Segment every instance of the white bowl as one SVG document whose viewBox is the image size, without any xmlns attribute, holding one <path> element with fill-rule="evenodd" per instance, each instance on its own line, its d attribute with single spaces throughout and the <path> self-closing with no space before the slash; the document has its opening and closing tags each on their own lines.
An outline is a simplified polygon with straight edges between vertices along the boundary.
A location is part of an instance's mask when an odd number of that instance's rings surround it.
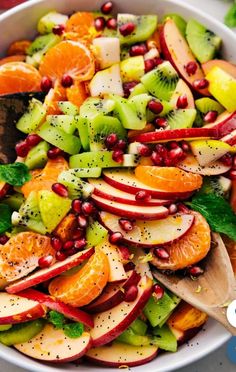
<svg viewBox="0 0 236 372">
<path fill-rule="evenodd" d="M 48 11 L 54 9 L 62 12 L 69 13 L 78 10 L 93 10 L 98 9 L 104 0 L 97 1 L 93 0 L 86 1 L 80 0 L 32 0 L 9 11 L 0 17 L 0 54 L 4 55 L 5 50 L 11 42 L 17 39 L 33 37 L 35 33 L 37 20 Z M 204 329 L 192 340 L 187 344 L 180 347 L 177 353 L 166 353 L 149 363 L 139 367 L 129 369 L 134 372 L 164 372 L 175 370 L 199 359 L 218 348 L 229 339 L 230 335 L 224 328 L 210 319 Z M 189 5 L 184 4 L 177 0 L 118 0 L 113 2 L 117 5 L 115 10 L 122 12 L 127 12 L 139 14 L 152 13 L 156 13 L 161 17 L 164 13 L 177 12 L 183 15 L 186 19 L 195 18 L 206 25 L 212 30 L 222 37 L 224 41 L 224 46 L 223 53 L 225 58 L 232 61 L 236 61 L 236 49 L 232 49 L 236 41 L 236 36 L 228 29 L 210 16 L 200 11 Z M 33 360 L 21 354 L 13 349 L 6 347 L 0 344 L 0 357 L 27 370 L 41 372 L 53 372 L 66 370 L 76 372 L 97 372 L 114 372 L 118 369 L 100 367 L 92 365 L 87 365 L 83 364 L 78 367 L 72 364 L 56 365 L 47 364 Z"/>
</svg>

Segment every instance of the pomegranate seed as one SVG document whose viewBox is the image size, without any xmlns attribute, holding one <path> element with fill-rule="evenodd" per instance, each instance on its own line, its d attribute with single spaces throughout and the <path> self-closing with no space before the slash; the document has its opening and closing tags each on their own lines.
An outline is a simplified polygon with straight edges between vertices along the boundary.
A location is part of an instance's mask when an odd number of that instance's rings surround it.
<svg viewBox="0 0 236 372">
<path fill-rule="evenodd" d="M 30 134 L 32 135 L 28 135 L 26 139 L 26 142 L 29 147 L 33 147 L 40 143 L 42 140 L 42 138 L 36 134 Z"/>
<path fill-rule="evenodd" d="M 73 254 L 77 253 L 76 249 L 74 247 L 70 249 L 65 252 L 65 253 L 67 257 L 70 256 L 75 255 Z"/>
<path fill-rule="evenodd" d="M 182 142 L 181 146 L 183 150 L 183 151 L 188 152 L 190 149 L 189 144 L 186 142 Z"/>
<path fill-rule="evenodd" d="M 105 139 L 105 144 L 108 149 L 112 149 L 118 141 L 118 137 L 116 133 L 112 133 L 108 135 Z"/>
<path fill-rule="evenodd" d="M 80 228 L 86 228 L 88 224 L 88 222 L 85 216 L 84 215 L 80 215 L 77 217 L 77 221 Z"/>
<path fill-rule="evenodd" d="M 159 166 L 163 165 L 163 156 L 158 153 L 159 152 L 153 151 L 151 157 L 151 159 L 154 165 Z"/>
<path fill-rule="evenodd" d="M 182 109 L 186 108 L 188 106 L 188 102 L 187 95 L 185 94 L 180 96 L 179 95 L 177 102 L 177 108 Z"/>
<path fill-rule="evenodd" d="M 185 213 L 189 213 L 190 212 L 188 208 L 185 204 L 181 203 L 178 203 L 178 208 L 179 212 Z"/>
<path fill-rule="evenodd" d="M 147 47 L 145 43 L 141 43 L 143 44 L 138 44 L 131 46 L 130 51 L 130 56 L 137 56 L 146 54 L 148 50 Z"/>
<path fill-rule="evenodd" d="M 105 18 L 103 17 L 97 17 L 94 21 L 94 26 L 97 31 L 103 31 L 105 27 L 106 23 Z"/>
<path fill-rule="evenodd" d="M 167 156 L 168 151 L 167 150 L 165 146 L 161 144 L 157 144 L 155 147 L 156 152 L 163 157 Z"/>
<path fill-rule="evenodd" d="M 137 298 L 138 292 L 138 287 L 135 285 L 130 286 L 128 289 L 127 289 L 125 294 L 124 301 L 128 302 L 132 302 Z"/>
<path fill-rule="evenodd" d="M 119 30 L 122 36 L 127 36 L 129 35 L 135 30 L 136 26 L 133 22 L 129 22 L 125 24 L 123 24 L 123 25 L 119 27 Z"/>
<path fill-rule="evenodd" d="M 5 245 L 9 239 L 6 235 L 0 235 L 0 243 L 1 245 Z"/>
<path fill-rule="evenodd" d="M 140 144 L 138 148 L 138 152 L 140 156 L 147 157 L 151 156 L 152 152 L 152 150 L 149 146 L 144 144 Z"/>
<path fill-rule="evenodd" d="M 155 66 L 157 66 L 163 63 L 164 62 L 162 58 L 158 57 L 155 57 L 154 60 Z"/>
<path fill-rule="evenodd" d="M 124 97 L 127 98 L 128 98 L 132 90 L 138 83 L 137 81 L 131 81 L 133 82 L 129 82 L 123 83 Z"/>
<path fill-rule="evenodd" d="M 110 1 L 108 1 L 101 6 L 101 11 L 103 14 L 107 14 L 111 13 L 111 12 L 113 8 L 113 3 Z"/>
<path fill-rule="evenodd" d="M 197 277 L 203 274 L 204 273 L 203 269 L 198 266 L 193 266 L 189 268 L 188 267 L 187 273 L 192 276 Z"/>
<path fill-rule="evenodd" d="M 146 73 L 154 69 L 156 66 L 154 59 L 148 59 L 144 61 L 145 70 L 145 74 Z"/>
<path fill-rule="evenodd" d="M 123 236 L 121 232 L 116 232 L 112 233 L 109 237 L 109 242 L 112 244 L 116 244 L 120 242 L 122 240 Z"/>
<path fill-rule="evenodd" d="M 185 67 L 185 69 L 188 75 L 190 76 L 195 74 L 197 70 L 198 66 L 196 62 L 194 61 L 190 61 Z"/>
<path fill-rule="evenodd" d="M 133 223 L 130 221 L 126 219 L 120 218 L 119 220 L 119 224 L 121 228 L 125 231 L 132 231 L 134 227 Z"/>
<path fill-rule="evenodd" d="M 114 152 L 113 150 L 112 158 L 115 162 L 119 163 L 123 163 L 124 156 L 124 152 L 121 150 L 115 150 Z"/>
<path fill-rule="evenodd" d="M 122 150 L 124 152 L 126 150 L 127 146 L 127 142 L 124 140 L 120 139 L 116 144 L 114 147 L 114 150 Z"/>
<path fill-rule="evenodd" d="M 232 180 L 236 180 L 236 170 L 230 170 L 229 174 L 229 178 Z"/>
<path fill-rule="evenodd" d="M 81 211 L 82 201 L 79 199 L 74 199 L 72 203 L 72 210 L 76 213 L 81 213 Z"/>
<path fill-rule="evenodd" d="M 117 20 L 114 18 L 109 18 L 106 22 L 106 27 L 109 29 L 116 30 L 117 28 Z"/>
<path fill-rule="evenodd" d="M 25 139 L 24 141 L 22 141 L 16 144 L 15 149 L 17 156 L 22 157 L 26 157 L 30 149 Z"/>
<path fill-rule="evenodd" d="M 44 76 L 46 77 L 42 77 L 41 82 L 41 90 L 46 93 L 48 93 L 50 89 L 51 89 L 53 84 L 52 85 L 52 80 L 48 77 Z"/>
<path fill-rule="evenodd" d="M 51 188 L 52 188 L 52 191 L 56 193 L 58 195 L 62 197 L 68 197 L 68 191 L 67 187 L 60 183 L 54 183 Z"/>
<path fill-rule="evenodd" d="M 218 116 L 218 112 L 216 111 L 209 111 L 204 117 L 204 122 L 207 123 L 212 123 L 216 120 Z"/>
<path fill-rule="evenodd" d="M 74 241 L 70 240 L 66 241 L 63 245 L 63 250 L 67 251 L 68 250 L 74 247 Z"/>
<path fill-rule="evenodd" d="M 199 89 L 199 90 L 207 88 L 209 85 L 209 81 L 205 79 L 198 79 L 193 82 L 193 86 L 195 89 Z"/>
<path fill-rule="evenodd" d="M 154 122 L 155 126 L 158 127 L 162 128 L 166 128 L 168 124 L 167 120 L 164 118 L 156 118 Z"/>
<path fill-rule="evenodd" d="M 155 114 L 160 114 L 163 110 L 163 104 L 162 106 L 161 102 L 155 100 L 151 100 L 148 104 L 148 109 L 151 111 Z"/>
<path fill-rule="evenodd" d="M 177 205 L 175 204 L 170 204 L 169 208 L 168 206 L 169 214 L 175 214 L 178 210 Z"/>
<path fill-rule="evenodd" d="M 153 296 L 154 296 L 156 300 L 158 300 L 162 298 L 164 294 L 164 289 L 156 283 L 156 284 L 153 285 Z"/>
<path fill-rule="evenodd" d="M 65 25 L 61 24 L 57 25 L 55 25 L 52 30 L 52 31 L 55 35 L 59 35 L 60 36 L 64 33 L 65 29 Z"/>
<path fill-rule="evenodd" d="M 53 261 L 53 257 L 52 255 L 48 255 L 48 256 L 41 257 L 38 261 L 38 264 L 40 268 L 47 268 L 51 265 Z"/>
<path fill-rule="evenodd" d="M 124 270 L 127 272 L 131 270 L 134 270 L 135 268 L 135 264 L 134 263 L 130 261 L 129 263 L 128 261 L 128 263 L 124 265 Z"/>
<path fill-rule="evenodd" d="M 232 165 L 233 169 L 236 169 L 236 156 L 234 156 L 233 159 L 233 164 Z"/>
<path fill-rule="evenodd" d="M 60 251 L 62 248 L 62 243 L 60 239 L 56 237 L 52 237 L 54 238 L 51 238 L 51 244 L 53 248 L 57 251 Z"/>
<path fill-rule="evenodd" d="M 118 246 L 118 249 L 120 254 L 122 258 L 122 260 L 127 261 L 131 260 L 130 259 L 130 252 L 128 248 L 124 246 Z"/>
<path fill-rule="evenodd" d="M 228 153 L 226 154 L 225 155 L 220 158 L 222 159 L 220 159 L 222 163 L 226 166 L 232 166 L 233 162 L 233 158 L 231 154 Z"/>
<path fill-rule="evenodd" d="M 173 162 L 178 162 L 181 158 L 182 160 L 184 156 L 184 152 L 182 148 L 181 147 L 177 147 L 179 148 L 171 149 L 168 154 L 170 160 L 175 161 Z"/>
<path fill-rule="evenodd" d="M 172 142 L 168 142 L 170 143 L 168 144 L 170 149 L 174 149 L 179 148 L 179 145 L 177 141 L 170 141 Z"/>
<path fill-rule="evenodd" d="M 61 85 L 65 88 L 71 87 L 71 86 L 73 83 L 73 79 L 70 75 L 67 74 L 63 75 L 63 76 L 61 80 Z"/>
<path fill-rule="evenodd" d="M 83 202 L 81 208 L 82 212 L 85 216 L 89 216 L 93 214 L 95 212 L 95 208 L 93 204 L 90 202 Z"/>
<path fill-rule="evenodd" d="M 48 158 L 51 159 L 55 159 L 59 156 L 63 154 L 63 151 L 60 149 L 56 147 L 49 149 L 47 153 Z"/>
<path fill-rule="evenodd" d="M 169 258 L 169 254 L 166 249 L 162 248 L 155 248 L 154 251 L 154 255 L 159 258 L 162 259 L 167 259 Z"/>
<path fill-rule="evenodd" d="M 151 200 L 151 195 L 148 191 L 144 190 L 142 190 L 138 191 L 135 195 L 136 202 L 137 201 L 144 201 L 146 202 Z"/>
<path fill-rule="evenodd" d="M 81 239 L 75 240 L 74 245 L 75 248 L 79 250 L 84 248 L 86 246 L 87 242 L 85 238 L 83 238 Z"/>
<path fill-rule="evenodd" d="M 56 254 L 56 259 L 59 261 L 64 261 L 67 257 L 67 256 L 64 252 L 60 251 L 57 251 Z"/>
<path fill-rule="evenodd" d="M 84 238 L 85 232 L 86 231 L 80 228 L 77 228 L 73 234 L 72 239 L 74 240 L 78 240 L 82 238 L 83 236 Z"/>
</svg>

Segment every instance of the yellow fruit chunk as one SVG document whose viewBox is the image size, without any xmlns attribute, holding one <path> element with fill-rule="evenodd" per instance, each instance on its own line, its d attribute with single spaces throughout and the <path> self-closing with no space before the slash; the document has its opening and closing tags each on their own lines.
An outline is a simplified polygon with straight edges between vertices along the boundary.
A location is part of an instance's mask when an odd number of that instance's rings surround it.
<svg viewBox="0 0 236 372">
<path fill-rule="evenodd" d="M 228 144 L 224 142 L 217 140 L 198 140 L 190 142 L 191 149 L 198 162 L 201 166 L 204 166 L 210 164 L 210 163 L 219 159 L 224 155 L 231 150 L 231 146 Z"/>
<path fill-rule="evenodd" d="M 185 331 L 192 328 L 197 328 L 204 324 L 208 318 L 207 314 L 195 308 L 191 305 L 186 303 L 187 302 L 181 302 L 177 309 L 174 312 L 170 317 L 167 322 L 170 327 L 176 328 L 180 330 Z"/>
</svg>

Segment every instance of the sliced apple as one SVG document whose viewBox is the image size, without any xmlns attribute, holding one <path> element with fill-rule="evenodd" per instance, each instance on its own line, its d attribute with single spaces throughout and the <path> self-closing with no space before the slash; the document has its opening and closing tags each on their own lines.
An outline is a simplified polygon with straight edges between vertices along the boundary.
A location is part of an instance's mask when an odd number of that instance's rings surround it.
<svg viewBox="0 0 236 372">
<path fill-rule="evenodd" d="M 111 232 L 121 232 L 123 236 L 123 242 L 126 242 L 130 245 L 135 247 L 136 246 L 146 248 L 150 248 L 169 243 L 174 241 L 178 239 L 188 232 L 192 225 L 194 220 L 194 216 L 190 214 L 178 214 L 169 216 L 165 219 L 161 220 L 150 221 L 146 221 L 136 220 L 132 231 L 126 232 L 122 230 L 119 224 L 119 217 L 109 213 L 105 212 L 100 212 L 100 219 L 104 226 Z"/>
<path fill-rule="evenodd" d="M 185 95 L 186 95 L 188 103 L 188 104 L 186 107 L 186 109 L 194 109 L 195 107 L 194 98 L 191 90 L 184 80 L 183 79 L 179 79 L 175 90 L 171 98 L 170 102 L 173 107 L 177 108 L 177 102 L 179 97 Z"/>
<path fill-rule="evenodd" d="M 195 141 L 192 141 L 190 144 L 191 149 L 193 154 L 196 158 L 200 166 L 205 166 L 219 159 L 224 155 L 231 150 L 231 146 L 224 142 L 217 140 L 199 140 Z"/>
<path fill-rule="evenodd" d="M 78 338 L 70 338 L 66 336 L 63 330 L 59 329 L 55 329 L 52 324 L 46 324 L 43 330 L 36 336 L 29 341 L 21 344 L 14 345 L 15 348 L 22 353 L 30 357 L 48 362 L 61 363 L 73 361 L 78 359 L 84 355 L 87 352 L 91 345 L 91 338 L 89 333 L 85 332 Z"/>
<path fill-rule="evenodd" d="M 38 301 L 34 301 L 29 299 L 23 298 L 17 295 L 14 295 L 2 292 L 0 294 L 0 325 L 7 324 L 13 324 L 25 322 L 36 319 L 44 317 L 46 313 L 46 307 L 41 305 Z"/>
<path fill-rule="evenodd" d="M 132 262 L 135 264 L 135 269 L 141 276 L 141 277 L 146 275 L 147 276 L 152 279 L 153 279 L 153 276 L 148 262 L 144 262 L 141 258 L 145 257 L 145 252 L 142 248 L 138 247 L 134 247 L 136 248 L 131 248 L 131 251 L 133 254 Z"/>
<path fill-rule="evenodd" d="M 117 342 L 115 342 L 111 345 L 91 349 L 87 352 L 86 357 L 90 362 L 109 367 L 120 367 L 125 366 L 132 367 L 142 365 L 147 363 L 155 358 L 159 349 L 155 346 L 139 346 L 139 347 Z"/>
<path fill-rule="evenodd" d="M 236 65 L 224 60 L 214 59 L 215 60 L 211 60 L 202 64 L 202 68 L 205 75 L 207 75 L 214 67 L 218 67 L 220 68 L 229 74 L 236 78 Z"/>
<path fill-rule="evenodd" d="M 139 274 L 134 270 L 133 270 L 127 273 L 127 279 L 124 283 L 120 284 L 109 283 L 105 288 L 100 296 L 91 303 L 85 307 L 86 310 L 93 313 L 97 313 L 106 311 L 110 309 L 111 309 L 119 304 L 123 301 L 125 296 L 125 292 L 129 287 L 133 285 L 137 285 L 141 278 Z"/>
<path fill-rule="evenodd" d="M 102 250 L 104 254 L 106 254 L 110 268 L 109 273 L 109 277 L 108 282 L 118 282 L 126 280 L 127 278 L 126 271 L 125 273 L 124 267 L 121 261 L 120 255 L 117 247 L 116 246 L 111 244 L 108 239 L 104 239 L 96 248 Z"/>
<path fill-rule="evenodd" d="M 137 318 L 148 301 L 152 293 L 152 289 L 153 281 L 145 275 L 138 284 L 138 293 L 137 297 L 134 301 L 130 302 L 126 302 L 124 301 L 110 310 L 96 314 L 94 317 L 94 327 L 91 331 L 91 335 L 93 342 L 93 346 L 96 347 L 104 345 L 112 341 L 117 337 Z"/>
<path fill-rule="evenodd" d="M 204 78 L 204 74 L 200 66 L 196 60 L 187 43 L 185 39 L 177 27 L 174 21 L 169 17 L 165 22 L 161 30 L 160 35 L 160 39 L 162 51 L 166 59 L 170 61 L 188 85 L 190 85 L 194 90 L 196 89 L 193 85 L 193 81 Z M 189 62 L 195 62 L 197 67 L 196 72 L 192 75 L 187 73 L 186 67 Z M 209 96 L 209 93 L 207 89 L 202 89 L 198 91 L 203 95 Z"/>
<path fill-rule="evenodd" d="M 95 48 L 95 54 L 100 64 L 101 69 L 103 69 L 112 66 L 112 65 L 120 62 L 120 42 L 118 38 L 114 37 L 99 37 L 93 39 L 93 45 Z"/>
<path fill-rule="evenodd" d="M 169 204 L 171 203 L 171 200 L 163 199 L 157 199 L 153 198 L 149 201 L 143 202 L 145 201 L 136 201 L 135 196 L 136 195 L 132 194 L 122 191 L 110 185 L 105 181 L 102 179 L 89 179 L 89 183 L 93 185 L 94 187 L 94 194 L 100 197 L 117 202 L 130 205 L 143 206 L 157 206 Z"/>
<path fill-rule="evenodd" d="M 222 162 L 218 160 L 209 164 L 205 166 L 201 166 L 198 162 L 196 158 L 192 155 L 189 154 L 184 160 L 177 164 L 178 167 L 186 171 L 199 174 L 204 176 L 208 176 L 217 175 L 223 174 L 230 170 L 231 166 L 227 166 L 222 163 Z"/>
<path fill-rule="evenodd" d="M 222 141 L 230 145 L 231 146 L 232 146 L 236 145 L 236 129 L 234 130 L 229 134 L 221 138 L 221 142 Z"/>
<path fill-rule="evenodd" d="M 205 129 L 210 128 L 214 130 L 215 130 L 215 138 L 220 138 L 229 134 L 234 130 L 236 129 L 236 112 L 232 113 L 226 111 L 219 115 L 217 119 L 214 123 L 206 125 L 201 129 Z"/>
<path fill-rule="evenodd" d="M 69 319 L 70 319 L 76 322 L 80 322 L 84 324 L 89 327 L 93 327 L 93 320 L 91 316 L 83 311 L 77 308 L 75 308 L 60 301 L 56 299 L 49 295 L 47 295 L 37 290 L 31 288 L 18 293 L 18 296 L 29 299 L 30 300 L 36 301 L 44 305 L 51 310 L 57 311 L 58 312 L 62 314 Z"/>
<path fill-rule="evenodd" d="M 114 64 L 114 65 L 104 70 L 100 71 L 97 72 L 92 79 L 89 85 L 90 92 L 92 97 L 105 96 L 103 95 L 110 94 L 115 94 L 121 96 L 123 96 L 123 89 L 119 64 Z"/>
<path fill-rule="evenodd" d="M 55 264 L 48 268 L 39 270 L 25 278 L 14 283 L 8 286 L 5 290 L 9 293 L 16 293 L 33 286 L 48 280 L 72 268 L 81 264 L 85 260 L 91 257 L 94 252 L 94 248 L 89 248 L 89 249 L 82 251 L 67 258 L 64 261 L 55 263 Z"/>
</svg>

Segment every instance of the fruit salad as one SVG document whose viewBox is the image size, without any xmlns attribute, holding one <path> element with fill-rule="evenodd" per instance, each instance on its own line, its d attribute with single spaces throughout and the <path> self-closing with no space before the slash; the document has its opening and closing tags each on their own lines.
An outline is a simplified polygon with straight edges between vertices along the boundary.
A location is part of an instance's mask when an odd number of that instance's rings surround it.
<svg viewBox="0 0 236 372">
<path fill-rule="evenodd" d="M 52 10 L 37 21 L 37 37 L 33 40 L 16 40 L 9 47 L 4 58 L 0 59 L 0 101 L 10 99 L 13 111 L 15 100 L 30 96 L 27 107 L 20 114 L 15 124 L 20 140 L 15 143 L 15 159 L 0 165 L 0 342 L 32 358 L 51 363 L 73 362 L 82 359 L 92 364 L 114 367 L 142 365 L 156 358 L 160 351 L 176 352 L 179 346 L 199 332 L 207 320 L 206 314 L 186 303 L 161 285 L 154 277 L 154 270 L 160 270 L 168 275 L 175 273 L 196 280 L 204 273 L 204 261 L 212 247 L 212 232 L 221 233 L 229 252 L 235 271 L 236 237 L 236 65 L 221 58 L 221 38 L 194 19 L 186 20 L 179 14 L 156 15 L 113 14 L 113 3 L 109 1 L 93 12 L 78 11 L 69 16 Z"/>
</svg>

